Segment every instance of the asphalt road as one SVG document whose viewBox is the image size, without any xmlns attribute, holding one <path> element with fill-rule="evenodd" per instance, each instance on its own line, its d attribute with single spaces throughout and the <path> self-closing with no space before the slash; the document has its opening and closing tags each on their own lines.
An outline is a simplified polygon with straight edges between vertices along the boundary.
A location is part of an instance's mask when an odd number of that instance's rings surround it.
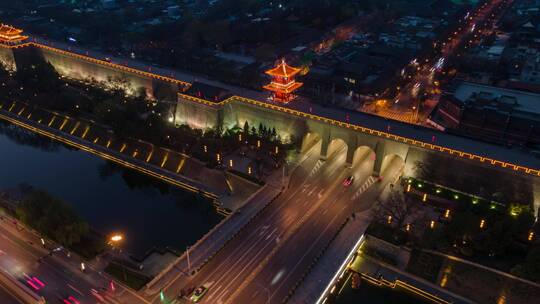
<svg viewBox="0 0 540 304">
<path fill-rule="evenodd" d="M 20 302 L 13 297 L 5 290 L 4 290 L 2 286 L 0 286 L 0 303 L 5 304 L 20 304 Z"/>
<path fill-rule="evenodd" d="M 275 246 L 277 240 L 282 237 L 286 228 L 290 227 L 298 212 L 295 207 L 287 203 L 298 196 L 303 183 L 302 178 L 309 175 L 312 169 L 318 163 L 318 155 L 314 153 L 292 173 L 289 190 L 284 192 L 269 205 L 253 222 L 249 224 L 225 247 L 199 272 L 194 277 L 187 277 L 181 272 L 164 290 L 167 299 L 174 299 L 182 289 L 208 284 L 218 287 L 223 279 L 228 280 L 223 276 L 235 268 L 246 268 L 252 264 L 253 259 L 270 250 Z M 155 296 L 152 302 L 159 303 L 159 297 Z"/>
<path fill-rule="evenodd" d="M 315 259 L 331 241 L 347 218 L 354 212 L 364 211 L 371 208 L 382 191 L 393 179 L 401 169 L 401 161 L 394 159 L 384 173 L 388 178 L 380 182 L 374 182 L 367 190 L 363 184 L 369 178 L 373 165 L 373 161 L 369 159 L 369 155 L 365 155 L 364 160 L 350 170 L 345 170 L 345 175 L 354 174 L 358 183 L 346 188 L 340 185 L 334 190 L 333 195 L 322 204 L 314 215 L 302 226 L 300 230 L 283 245 L 275 256 L 257 276 L 238 293 L 236 297 L 230 299 L 229 303 L 282 303 L 295 284 L 300 281 Z M 359 191 L 360 195 L 354 196 Z"/>
<path fill-rule="evenodd" d="M 91 303 L 115 303 L 114 298 L 118 295 L 124 295 L 127 291 L 120 286 L 116 286 L 115 294 L 105 289 L 109 286 L 109 279 L 96 272 L 88 266 L 85 274 L 79 270 L 79 262 L 75 261 L 75 257 L 68 258 L 64 251 L 55 252 L 52 256 L 47 256 L 48 250 L 41 248 L 39 238 L 25 230 L 18 228 L 10 221 L 6 219 L 0 221 L 0 267 L 8 272 L 22 283 L 32 289 L 33 288 L 27 281 L 29 277 L 35 277 L 44 285 L 35 292 L 40 296 L 44 296 L 48 303 L 63 303 L 62 299 L 72 296 L 82 304 Z M 97 290 L 105 301 L 102 301 L 92 294 L 91 289 Z M 34 281 L 33 285 L 40 286 Z M 37 261 L 42 258 L 41 262 Z"/>
<path fill-rule="evenodd" d="M 203 269 L 189 278 L 180 273 L 174 281 L 163 290 L 169 302 L 176 298 L 180 291 L 202 286 L 210 288 L 200 303 L 270 303 L 279 302 L 293 284 L 303 273 L 315 255 L 322 250 L 335 234 L 341 225 L 357 206 L 355 202 L 360 198 L 356 193 L 366 189 L 362 187 L 371 174 L 375 158 L 372 152 L 365 152 L 352 168 L 346 168 L 345 163 L 346 148 L 341 146 L 324 162 L 318 161 L 318 155 L 312 155 L 294 171 L 289 187 L 235 238 L 228 243 Z M 355 179 L 351 187 L 343 187 L 342 182 L 348 175 L 354 175 Z M 155 296 L 153 303 L 159 303 L 159 297 Z M 365 203 L 367 209 L 373 200 Z"/>
<path fill-rule="evenodd" d="M 5 269 L 23 284 L 31 288 L 31 287 L 26 281 L 25 274 L 31 277 L 37 277 L 45 286 L 40 290 L 35 293 L 42 296 L 52 303 L 61 303 L 61 298 L 72 296 L 79 300 L 90 299 L 89 295 L 82 294 L 94 287 L 88 283 L 78 274 L 72 273 L 61 265 L 53 258 L 47 257 L 41 263 L 37 262 L 39 258 L 44 256 L 43 252 L 33 249 L 27 241 L 19 239 L 13 232 L 7 229 L 3 224 L 0 228 L 0 236 L 2 239 L 1 250 L 6 253 L 0 257 L 0 266 Z M 33 285 L 38 286 L 39 283 Z"/>
</svg>

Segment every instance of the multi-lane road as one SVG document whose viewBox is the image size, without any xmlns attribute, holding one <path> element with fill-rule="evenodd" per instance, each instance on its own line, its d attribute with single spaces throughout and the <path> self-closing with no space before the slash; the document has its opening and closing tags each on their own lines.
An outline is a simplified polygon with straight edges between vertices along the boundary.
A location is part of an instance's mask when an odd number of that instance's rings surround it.
<svg viewBox="0 0 540 304">
<path fill-rule="evenodd" d="M 67 257 L 66 252 L 61 250 L 49 256 L 50 251 L 42 247 L 39 238 L 19 225 L 14 225 L 13 221 L 4 217 L 0 222 L 0 268 L 6 271 L 13 277 L 32 290 L 39 296 L 43 296 L 49 303 L 120 303 L 114 299 L 121 293 L 125 298 L 127 292 L 136 302 L 141 302 L 142 298 L 118 285 L 115 286 L 115 293 L 110 290 L 110 279 L 95 270 L 88 264 L 84 273 L 79 269 L 80 265 L 75 256 Z M 0 303 L 4 304 L 0 295 Z"/>
<path fill-rule="evenodd" d="M 511 5 L 512 0 L 493 0 L 481 5 L 473 12 L 469 12 L 464 16 L 459 28 L 443 41 L 438 43 L 444 45 L 438 53 L 437 57 L 419 60 L 415 59 L 409 64 L 409 68 L 414 68 L 415 71 L 407 83 L 403 85 L 401 90 L 391 101 L 387 109 L 378 109 L 375 104 L 365 109 L 368 111 L 377 111 L 378 115 L 393 119 L 415 124 L 424 122 L 426 117 L 435 106 L 439 99 L 440 93 L 431 93 L 438 90 L 438 84 L 435 83 L 435 79 L 441 78 L 444 67 L 447 62 L 459 49 L 463 45 L 470 47 L 491 34 L 505 6 Z M 422 107 L 419 96 L 423 93 L 421 92 L 430 93 L 431 102 L 426 102 Z M 474 37 L 473 40 L 467 41 L 470 37 Z M 407 73 L 402 75 L 407 78 Z"/>
<path fill-rule="evenodd" d="M 188 277 L 182 272 L 163 290 L 166 300 L 171 301 L 177 298 L 181 291 L 201 286 L 209 288 L 200 303 L 280 303 L 286 296 L 294 284 L 299 281 L 314 259 L 330 242 L 346 219 L 354 212 L 369 209 L 384 186 L 391 178 L 378 182 L 371 177 L 375 158 L 374 152 L 368 149 L 359 151 L 355 162 L 351 168 L 345 164 L 346 146 L 337 143 L 334 150 L 325 161 L 321 161 L 316 153 L 308 157 L 293 173 L 289 187 L 257 217 L 241 231 L 239 235 L 228 243 L 204 268 L 194 275 Z M 395 175 L 401 168 L 401 162 L 392 162 L 384 174 L 390 176 Z M 355 177 L 350 187 L 344 186 L 343 181 L 351 175 Z M 368 189 L 375 189 L 368 199 L 364 199 Z M 160 297 L 156 296 L 152 303 L 159 303 Z"/>
</svg>

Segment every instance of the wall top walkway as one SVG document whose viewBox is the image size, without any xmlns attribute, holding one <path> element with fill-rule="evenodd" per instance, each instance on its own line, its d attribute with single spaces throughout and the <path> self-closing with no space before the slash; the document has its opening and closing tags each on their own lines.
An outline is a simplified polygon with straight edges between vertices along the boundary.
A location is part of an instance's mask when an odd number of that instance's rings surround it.
<svg viewBox="0 0 540 304">
<path fill-rule="evenodd" d="M 459 136 L 446 133 L 433 129 L 408 124 L 360 112 L 349 112 L 338 109 L 323 107 L 303 99 L 297 100 L 288 104 L 278 104 L 267 99 L 264 93 L 229 85 L 210 79 L 169 69 L 152 66 L 140 61 L 107 56 L 97 51 L 86 50 L 64 43 L 48 41 L 37 37 L 32 37 L 29 43 L 22 44 L 15 47 L 34 46 L 68 54 L 77 58 L 153 78 L 177 83 L 185 87 L 196 81 L 211 85 L 219 86 L 239 94 L 225 100 L 221 104 L 237 101 L 272 109 L 300 117 L 307 118 L 366 133 L 392 140 L 464 158 L 478 161 L 499 167 L 507 168 L 524 173 L 540 176 L 540 159 L 519 147 L 511 148 L 487 143 Z M 200 102 L 209 105 L 203 100 L 193 97 L 191 100 Z M 14 48 L 10 45 L 0 45 L 1 47 Z M 211 105 L 219 105 L 213 101 Z M 107 57 L 111 60 L 103 60 Z"/>
</svg>

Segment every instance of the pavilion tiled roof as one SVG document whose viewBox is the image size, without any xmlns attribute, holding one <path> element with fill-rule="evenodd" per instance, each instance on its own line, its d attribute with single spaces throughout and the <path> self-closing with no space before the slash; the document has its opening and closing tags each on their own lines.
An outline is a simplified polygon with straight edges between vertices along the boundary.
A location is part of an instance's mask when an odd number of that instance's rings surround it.
<svg viewBox="0 0 540 304">
<path fill-rule="evenodd" d="M 265 73 L 272 76 L 285 77 L 291 77 L 297 74 L 302 70 L 299 68 L 292 67 L 287 64 L 283 58 L 281 62 L 281 63 L 274 68 L 267 71 Z"/>
<path fill-rule="evenodd" d="M 0 41 L 9 42 L 16 42 L 24 40 L 28 38 L 28 36 L 26 36 L 22 35 L 23 30 L 15 28 L 9 25 L 4 24 L 0 24 Z"/>
</svg>

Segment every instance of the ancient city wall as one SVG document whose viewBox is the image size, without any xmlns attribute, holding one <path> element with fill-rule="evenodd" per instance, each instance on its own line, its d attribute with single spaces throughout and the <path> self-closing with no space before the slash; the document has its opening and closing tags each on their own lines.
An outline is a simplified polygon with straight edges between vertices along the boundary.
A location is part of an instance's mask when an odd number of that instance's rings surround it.
<svg viewBox="0 0 540 304">
<path fill-rule="evenodd" d="M 55 69 L 62 75 L 79 80 L 93 80 L 101 83 L 108 87 L 112 87 L 119 86 L 126 90 L 126 93 L 136 95 L 142 87 L 146 91 L 148 96 L 153 96 L 153 92 L 152 79 L 150 78 L 137 75 L 121 71 L 105 65 L 101 65 L 96 63 L 79 59 L 72 56 L 68 55 L 48 49 L 40 49 L 42 55 L 45 60 L 52 64 Z"/>
<path fill-rule="evenodd" d="M 203 130 L 211 128 L 216 128 L 219 124 L 219 117 L 222 110 L 218 107 L 214 106 L 201 104 L 195 101 L 188 100 L 189 96 L 179 95 L 174 122 L 177 125 L 187 125 L 195 129 L 201 129 Z"/>
<path fill-rule="evenodd" d="M 176 102 L 178 90 L 183 83 L 169 78 L 140 71 L 123 66 L 92 58 L 37 44 L 32 43 L 22 47 L 13 49 L 6 47 L 0 47 L 0 62 L 6 70 L 15 70 L 17 66 L 27 65 L 40 59 L 50 63 L 60 75 L 78 80 L 85 81 L 95 82 L 107 88 L 119 88 L 125 90 L 127 94 L 136 95 L 145 92 L 147 97 L 163 101 Z"/>
<path fill-rule="evenodd" d="M 10 71 L 15 71 L 16 69 L 16 65 L 14 56 L 13 51 L 13 49 L 0 47 L 0 64 L 3 69 Z"/>
</svg>

